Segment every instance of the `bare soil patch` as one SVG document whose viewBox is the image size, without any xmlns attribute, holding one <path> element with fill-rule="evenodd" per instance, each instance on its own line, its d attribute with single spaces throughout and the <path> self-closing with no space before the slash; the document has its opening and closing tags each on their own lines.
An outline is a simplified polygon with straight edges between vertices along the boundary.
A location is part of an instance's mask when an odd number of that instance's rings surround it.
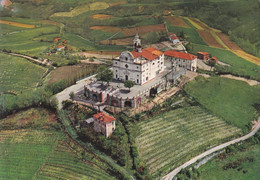
<svg viewBox="0 0 260 180">
<path fill-rule="evenodd" d="M 117 39 L 111 40 L 113 39 L 107 40 L 100 41 L 100 44 L 105 45 L 132 45 L 133 38 L 125 38 L 123 39 Z"/>
<path fill-rule="evenodd" d="M 223 33 L 216 33 L 217 35 L 229 49 L 234 50 L 241 50 L 242 52 L 242 50 L 238 45 L 231 41 L 227 35 Z"/>
<path fill-rule="evenodd" d="M 117 27 L 111 26 L 93 26 L 89 28 L 92 30 L 101 30 L 102 31 L 115 33 L 121 31 L 121 29 Z"/>
<path fill-rule="evenodd" d="M 211 32 L 203 30 L 197 29 L 198 32 L 204 41 L 210 46 L 224 49 L 224 48 L 214 37 L 211 33 Z"/>
<path fill-rule="evenodd" d="M 189 28 L 191 27 L 187 24 L 186 23 L 181 17 L 175 16 L 168 16 L 167 19 L 173 26 L 177 26 L 182 27 Z"/>
<path fill-rule="evenodd" d="M 124 4 L 127 4 L 127 1 L 117 1 L 119 2 L 109 3 L 109 6 L 116 6 Z"/>
<path fill-rule="evenodd" d="M 130 28 L 124 28 L 122 31 L 125 36 L 132 36 L 136 34 L 136 33 L 141 34 L 152 32 L 165 31 L 166 31 L 164 24 L 158 24 L 156 25 L 149 25 L 136 27 Z"/>
<path fill-rule="evenodd" d="M 58 82 L 62 80 L 68 81 L 72 81 L 76 78 L 77 79 L 83 76 L 85 76 L 89 74 L 91 74 L 95 72 L 97 68 L 97 65 L 87 64 L 79 64 L 81 65 L 70 66 L 66 66 L 60 67 L 51 72 L 50 77 L 50 79 L 48 83 L 51 84 L 55 82 Z"/>
<path fill-rule="evenodd" d="M 29 28 L 35 28 L 35 25 L 27 24 L 26 24 L 15 22 L 10 21 L 0 20 L 1 25 L 2 24 L 5 24 L 18 27 Z"/>
<path fill-rule="evenodd" d="M 49 115 L 48 122 L 51 123 L 57 123 L 57 118 L 56 114 L 52 113 L 49 113 Z"/>
<path fill-rule="evenodd" d="M 98 19 L 102 20 L 109 19 L 113 17 L 112 15 L 100 14 L 94 14 L 96 15 L 92 15 L 93 20 L 94 19 Z"/>
</svg>

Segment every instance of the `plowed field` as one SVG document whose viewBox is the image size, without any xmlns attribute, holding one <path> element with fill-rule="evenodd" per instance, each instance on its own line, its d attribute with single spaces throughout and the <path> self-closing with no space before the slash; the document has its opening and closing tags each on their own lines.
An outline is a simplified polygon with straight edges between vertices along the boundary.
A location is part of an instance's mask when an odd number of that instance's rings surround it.
<svg viewBox="0 0 260 180">
<path fill-rule="evenodd" d="M 90 27 L 90 29 L 95 30 L 101 30 L 107 32 L 111 32 L 115 33 L 121 31 L 121 29 L 117 27 L 111 26 L 94 26 Z"/>
<path fill-rule="evenodd" d="M 203 30 L 197 29 L 199 30 L 197 30 L 200 35 L 205 42 L 210 46 L 216 47 L 219 48 L 223 48 L 224 50 L 224 48 L 214 37 L 211 33 L 211 32 Z"/>
<path fill-rule="evenodd" d="M 126 1 L 118 1 L 120 2 L 109 3 L 109 6 L 115 6 L 125 4 L 128 2 Z"/>
<path fill-rule="evenodd" d="M 228 36 L 222 33 L 216 33 L 218 37 L 222 40 L 227 47 L 232 50 L 242 50 L 240 47 L 230 40 Z"/>
<path fill-rule="evenodd" d="M 16 22 L 8 21 L 0 20 L 1 25 L 2 24 L 5 24 L 13 26 L 21 27 L 26 28 L 35 28 L 35 25 L 25 24 Z"/>
<path fill-rule="evenodd" d="M 191 20 L 205 30 L 219 32 L 221 31 L 210 27 L 206 24 L 194 18 L 191 18 Z"/>
<path fill-rule="evenodd" d="M 122 31 L 125 36 L 132 36 L 136 34 L 137 33 L 142 34 L 150 32 L 164 31 L 166 30 L 164 24 L 159 24 L 155 25 L 150 25 L 142 26 L 131 28 L 124 28 L 123 31 Z"/>
<path fill-rule="evenodd" d="M 111 18 L 112 17 L 114 16 L 103 14 L 96 14 L 91 17 L 94 19 L 98 19 L 102 20 Z"/>
<path fill-rule="evenodd" d="M 189 28 L 191 27 L 187 24 L 186 23 L 183 19 L 177 16 L 173 16 L 172 18 L 172 16 L 168 16 L 167 19 L 173 26 L 177 26 L 182 27 Z"/>
<path fill-rule="evenodd" d="M 108 40 L 100 41 L 100 44 L 105 45 L 132 45 L 132 42 L 133 38 L 126 38 L 122 39 Z"/>
</svg>

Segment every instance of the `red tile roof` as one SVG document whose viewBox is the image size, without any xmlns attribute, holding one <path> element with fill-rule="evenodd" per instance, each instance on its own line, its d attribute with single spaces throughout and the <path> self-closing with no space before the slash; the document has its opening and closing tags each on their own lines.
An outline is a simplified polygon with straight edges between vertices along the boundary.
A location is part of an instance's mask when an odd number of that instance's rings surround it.
<svg viewBox="0 0 260 180">
<path fill-rule="evenodd" d="M 115 119 L 115 118 L 111 116 L 110 116 L 107 114 L 103 112 L 99 112 L 101 113 L 94 114 L 93 117 L 100 120 L 101 121 L 105 122 L 103 123 L 108 123 L 116 120 Z"/>
<path fill-rule="evenodd" d="M 209 53 L 207 52 L 197 52 L 197 54 L 205 55 L 209 55 Z"/>
<path fill-rule="evenodd" d="M 134 51 L 131 52 L 134 58 L 141 57 L 145 58 L 146 59 L 151 61 L 155 59 L 160 58 L 158 57 L 164 53 L 154 48 L 150 47 L 151 48 L 142 49 L 142 52 L 138 52 Z"/>
<path fill-rule="evenodd" d="M 61 38 L 57 37 L 53 39 L 53 42 L 56 42 L 60 40 L 60 39 Z"/>
<path fill-rule="evenodd" d="M 58 49 L 61 48 L 66 47 L 61 45 L 57 47 Z"/>
<path fill-rule="evenodd" d="M 150 51 L 152 54 L 159 56 L 163 54 L 164 53 L 152 47 L 149 47 L 144 50 Z"/>
<path fill-rule="evenodd" d="M 170 50 L 169 50 L 164 53 L 166 55 L 164 56 L 168 56 L 184 59 L 189 60 L 193 60 L 197 57 L 193 55 L 188 53 L 181 52 Z"/>
</svg>

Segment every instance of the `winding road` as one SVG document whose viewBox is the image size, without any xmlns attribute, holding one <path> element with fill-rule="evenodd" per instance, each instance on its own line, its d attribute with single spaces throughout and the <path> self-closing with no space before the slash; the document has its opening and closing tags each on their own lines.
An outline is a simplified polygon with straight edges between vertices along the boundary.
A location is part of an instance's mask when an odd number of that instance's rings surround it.
<svg viewBox="0 0 260 180">
<path fill-rule="evenodd" d="M 243 141 L 253 136 L 259 130 L 260 126 L 260 121 L 258 121 L 258 122 L 254 127 L 252 131 L 248 134 L 239 138 L 233 140 L 220 145 L 208 150 L 201 154 L 188 161 L 182 165 L 178 167 L 168 174 L 162 178 L 160 179 L 163 180 L 170 180 L 174 178 L 181 170 L 187 167 L 201 159 L 209 155 L 226 147 L 233 144 L 237 143 L 241 141 Z M 258 119 L 260 120 L 260 116 Z"/>
</svg>

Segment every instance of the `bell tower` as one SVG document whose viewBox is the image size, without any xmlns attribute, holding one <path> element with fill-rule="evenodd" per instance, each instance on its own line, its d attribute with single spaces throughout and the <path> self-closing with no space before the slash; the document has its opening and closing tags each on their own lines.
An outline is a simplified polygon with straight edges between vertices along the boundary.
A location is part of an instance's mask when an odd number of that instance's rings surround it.
<svg viewBox="0 0 260 180">
<path fill-rule="evenodd" d="M 133 45 L 134 43 L 133 47 L 134 51 L 139 52 L 143 51 L 142 50 L 141 45 L 141 39 L 139 37 L 138 32 L 135 36 L 134 40 L 133 41 Z"/>
</svg>

